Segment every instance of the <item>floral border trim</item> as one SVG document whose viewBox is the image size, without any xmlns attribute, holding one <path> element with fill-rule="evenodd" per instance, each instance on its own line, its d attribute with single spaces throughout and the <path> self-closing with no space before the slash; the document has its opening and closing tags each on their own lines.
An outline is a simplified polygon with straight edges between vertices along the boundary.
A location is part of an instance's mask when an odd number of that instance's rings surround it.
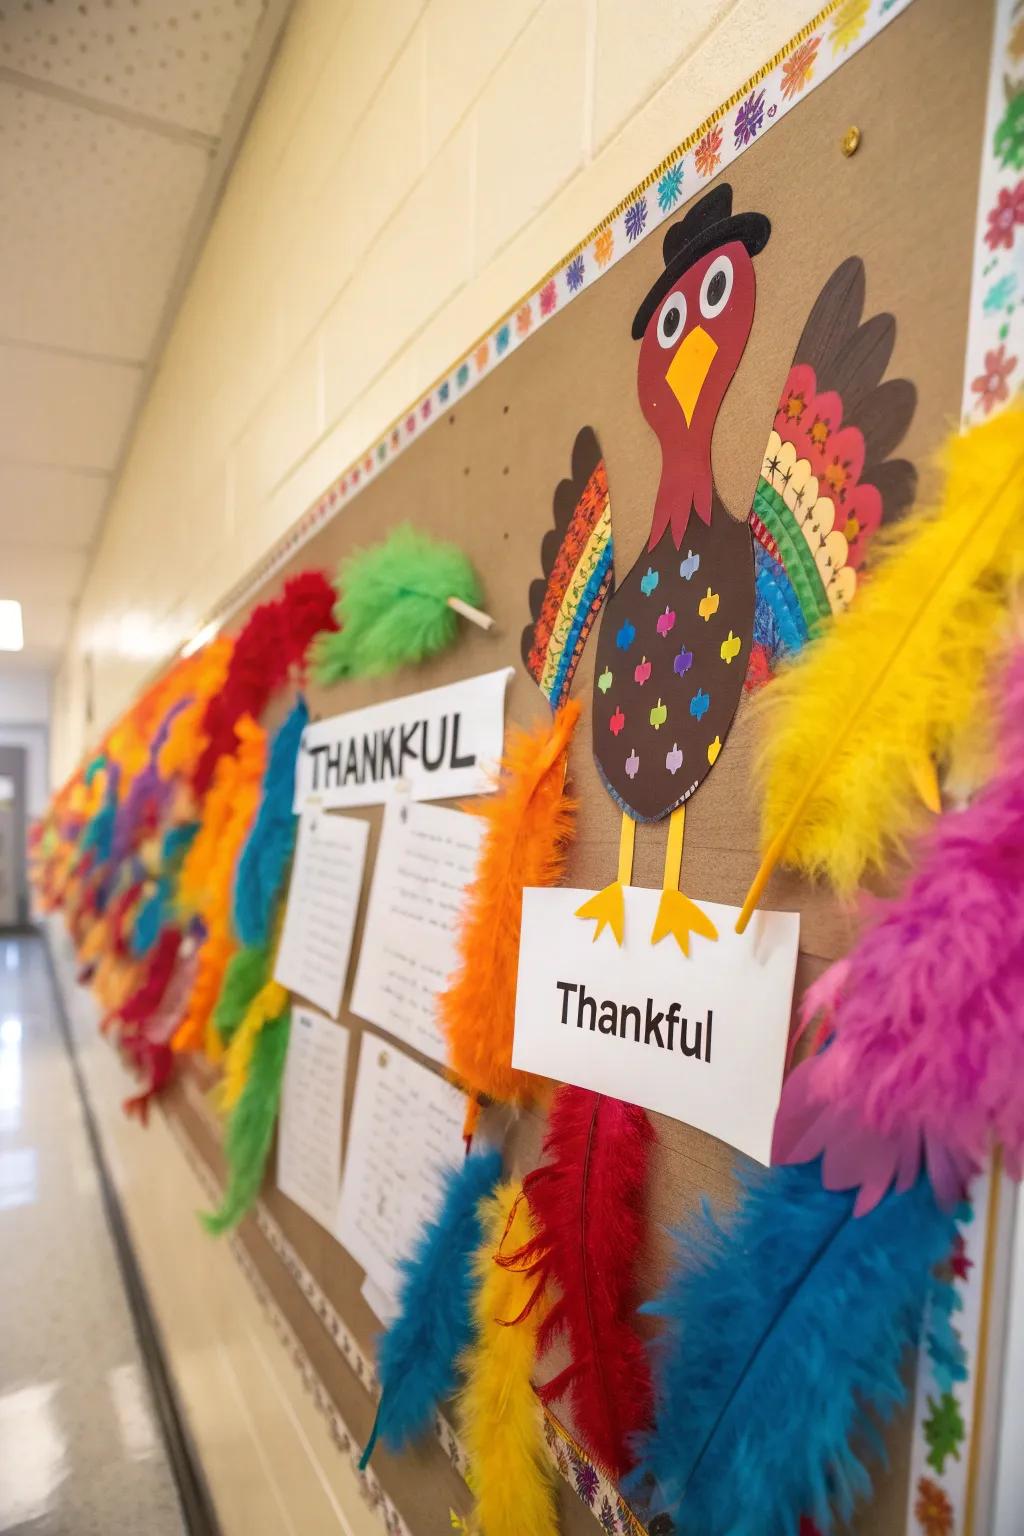
<svg viewBox="0 0 1024 1536">
<path fill-rule="evenodd" d="M 665 222 L 688 197 L 729 165 L 812 91 L 878 35 L 913 0 L 829 0 L 813 19 L 663 160 L 603 221 L 463 355 L 448 372 L 396 419 L 380 438 L 342 472 L 245 577 L 230 590 L 210 619 L 222 624 L 396 458 L 538 330 L 615 265 L 626 253 Z"/>
<path fill-rule="evenodd" d="M 966 426 L 983 418 L 1024 388 L 1024 0 L 995 0 L 995 23 L 980 177 L 961 423 Z"/>
<path fill-rule="evenodd" d="M 543 1415 L 545 1442 L 551 1464 L 599 1522 L 606 1536 L 645 1536 L 645 1529 L 611 1481 L 592 1461 L 557 1417 L 538 1402 L 538 1412 Z M 252 1210 L 258 1229 L 319 1320 L 363 1387 L 375 1397 L 380 1391 L 375 1368 L 263 1202 L 259 1199 Z M 359 1447 L 347 1430 L 323 1384 L 249 1258 L 239 1237 L 229 1239 L 234 1253 L 317 1406 L 325 1414 L 334 1443 L 351 1458 L 358 1473 Z M 213 1205 L 219 1204 L 222 1192 L 215 1177 L 175 1116 L 164 1115 Z M 470 1484 L 468 1457 L 455 1431 L 440 1412 L 435 1416 L 435 1436 L 457 1474 Z M 389 1536 L 410 1536 L 371 1468 L 359 1476 L 367 1481 L 363 1492 L 372 1505 L 380 1505 Z M 219 1125 L 198 1083 L 186 1075 L 181 1082 L 191 1110 L 219 1134 Z M 448 1512 L 452 1530 L 469 1534 L 472 1528 L 453 1511 Z M 400 1523 L 389 1526 L 389 1517 Z"/>
<path fill-rule="evenodd" d="M 957 1244 L 937 1274 L 925 1318 L 916 1384 L 907 1530 L 925 1536 L 969 1536 L 973 1525 L 972 1498 L 983 1425 L 976 1423 L 976 1397 L 983 1376 L 986 1324 L 994 1280 L 991 1257 L 999 1216 L 999 1172 L 989 1169 L 972 1187 L 970 1205 L 963 1210 Z M 994 0 L 994 27 L 980 173 L 961 416 L 963 428 L 986 418 L 1024 388 L 1024 0 Z"/>
</svg>

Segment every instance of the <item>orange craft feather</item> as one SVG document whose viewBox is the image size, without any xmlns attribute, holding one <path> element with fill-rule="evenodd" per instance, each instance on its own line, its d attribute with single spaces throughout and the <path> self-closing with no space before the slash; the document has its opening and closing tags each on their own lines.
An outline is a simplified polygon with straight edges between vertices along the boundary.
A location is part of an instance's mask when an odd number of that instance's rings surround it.
<svg viewBox="0 0 1024 1536">
<path fill-rule="evenodd" d="M 575 804 L 565 792 L 566 753 L 579 715 L 579 704 L 571 700 L 549 721 L 531 732 L 515 730 L 502 763 L 498 791 L 470 808 L 486 822 L 476 879 L 468 891 L 458 936 L 459 967 L 449 988 L 439 997 L 439 1016 L 448 1041 L 449 1065 L 466 1088 L 500 1101 L 526 1104 L 535 1099 L 544 1080 L 511 1067 L 523 890 L 528 887 L 555 885 L 563 872 L 566 845 L 573 831 Z"/>
</svg>

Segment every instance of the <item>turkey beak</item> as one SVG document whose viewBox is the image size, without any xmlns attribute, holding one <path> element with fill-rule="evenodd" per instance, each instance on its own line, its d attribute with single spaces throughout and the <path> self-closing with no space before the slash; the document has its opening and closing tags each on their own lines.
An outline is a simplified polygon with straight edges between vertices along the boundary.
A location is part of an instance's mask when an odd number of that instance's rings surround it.
<svg viewBox="0 0 1024 1536">
<path fill-rule="evenodd" d="M 674 355 L 666 374 L 666 379 L 681 407 L 688 427 L 689 426 L 701 391 L 718 348 L 717 344 L 699 324 L 687 334 Z"/>
</svg>

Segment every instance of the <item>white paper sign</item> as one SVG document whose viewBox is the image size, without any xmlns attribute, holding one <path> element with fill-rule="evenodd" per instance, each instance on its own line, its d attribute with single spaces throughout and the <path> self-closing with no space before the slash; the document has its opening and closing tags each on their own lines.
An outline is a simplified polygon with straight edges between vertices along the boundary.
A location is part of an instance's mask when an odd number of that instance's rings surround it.
<svg viewBox="0 0 1024 1536">
<path fill-rule="evenodd" d="M 463 1160 L 464 1097 L 456 1088 L 391 1045 L 368 1032 L 363 1035 L 345 1167 L 334 1233 L 365 1271 L 374 1286 L 388 1298 L 396 1297 L 399 1283 L 398 1260 L 410 1250 L 423 1222 L 434 1214 L 442 1194 L 442 1177 L 446 1168 Z"/>
<path fill-rule="evenodd" d="M 401 795 L 386 807 L 351 1003 L 352 1011 L 439 1062 L 445 1062 L 445 1041 L 436 1019 L 436 999 L 457 964 L 455 933 L 467 885 L 474 879 L 484 827 L 483 819 L 460 811 L 416 803 Z"/>
<path fill-rule="evenodd" d="M 360 819 L 331 816 L 314 809 L 301 816 L 283 929 L 275 967 L 275 979 L 283 986 L 314 1003 L 336 1019 L 349 960 L 366 855 L 368 824 Z"/>
<path fill-rule="evenodd" d="M 278 1137 L 277 1182 L 278 1188 L 329 1231 L 333 1228 L 340 1186 L 342 1114 L 349 1036 L 348 1029 L 309 1009 L 294 1006 L 283 1083 Z"/>
<path fill-rule="evenodd" d="M 503 751 L 505 690 L 513 669 L 506 668 L 313 723 L 306 728 L 296 766 L 294 805 L 296 812 L 311 804 L 351 807 L 379 803 L 387 798 L 392 784 L 403 780 L 414 799 L 443 799 L 492 792 L 495 787 L 492 772 Z"/>
<path fill-rule="evenodd" d="M 758 911 L 742 936 L 733 931 L 739 909 L 709 902 L 701 903 L 720 933 L 716 942 L 693 937 L 688 958 L 669 936 L 653 947 L 649 941 L 661 892 L 632 886 L 625 891 L 626 940 L 620 949 L 607 931 L 595 943 L 592 924 L 573 915 L 592 892 L 569 889 L 527 889 L 524 898 L 513 1055 L 514 1066 L 628 1101 L 694 1125 L 767 1165 L 784 1069 L 799 937 L 799 914 Z"/>
</svg>

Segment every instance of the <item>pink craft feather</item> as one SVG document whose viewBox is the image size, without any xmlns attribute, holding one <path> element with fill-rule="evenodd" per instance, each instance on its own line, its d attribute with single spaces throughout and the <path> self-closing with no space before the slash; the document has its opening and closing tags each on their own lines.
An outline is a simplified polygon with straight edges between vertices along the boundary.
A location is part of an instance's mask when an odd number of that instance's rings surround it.
<svg viewBox="0 0 1024 1536">
<path fill-rule="evenodd" d="M 1002 1145 L 1009 1170 L 1018 1178 L 1024 1168 L 1024 648 L 1017 648 L 1004 674 L 998 771 L 965 808 L 942 815 L 923 846 L 917 868 L 899 898 L 883 904 L 837 975 L 828 972 L 807 999 L 808 1012 L 825 1005 L 828 1039 L 824 1049 L 803 1062 L 787 1078 L 775 1127 L 774 1160 L 800 1163 L 824 1154 L 823 1180 L 829 1189 L 860 1188 L 857 1213 L 872 1209 L 892 1182 L 902 1190 L 913 1184 L 923 1160 L 939 1201 L 950 1206 L 996 1142 Z"/>
<path fill-rule="evenodd" d="M 551 1301 L 553 1280 L 560 1293 L 545 1314 L 538 1333 L 538 1356 L 557 1339 L 566 1339 L 571 1363 L 537 1391 L 544 1403 L 570 1396 L 576 1429 L 596 1460 L 617 1478 L 633 1463 L 629 1448 L 632 1436 L 649 1425 L 653 1392 L 645 1350 L 634 1326 L 638 1299 L 636 1273 L 645 1233 L 645 1192 L 653 1133 L 644 1110 L 576 1087 L 561 1086 L 553 1099 L 544 1144 L 545 1162 L 526 1177 L 523 1188 L 536 1229 L 534 1238 L 515 1253 L 498 1257 L 504 1265 L 525 1270 L 538 1278 L 531 1305 L 542 1295 Z"/>
</svg>

